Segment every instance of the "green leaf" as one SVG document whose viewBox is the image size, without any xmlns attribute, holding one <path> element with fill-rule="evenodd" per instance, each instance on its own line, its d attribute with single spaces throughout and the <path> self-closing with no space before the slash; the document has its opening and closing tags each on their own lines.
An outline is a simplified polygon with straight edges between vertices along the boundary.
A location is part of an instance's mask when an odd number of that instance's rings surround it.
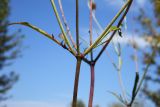
<svg viewBox="0 0 160 107">
<path fill-rule="evenodd" d="M 106 34 L 106 36 L 105 36 L 100 40 L 103 40 L 109 33 L 113 31 L 119 30 L 121 29 L 115 26 L 111 26 L 109 30 Z M 100 46 L 104 44 L 105 42 L 106 44 L 106 41 L 102 42 L 102 41 L 95 47 L 93 48 L 95 48 Z"/>
<path fill-rule="evenodd" d="M 111 26 L 109 30 L 110 32 L 113 31 L 119 30 L 121 29 L 115 26 Z"/>
</svg>

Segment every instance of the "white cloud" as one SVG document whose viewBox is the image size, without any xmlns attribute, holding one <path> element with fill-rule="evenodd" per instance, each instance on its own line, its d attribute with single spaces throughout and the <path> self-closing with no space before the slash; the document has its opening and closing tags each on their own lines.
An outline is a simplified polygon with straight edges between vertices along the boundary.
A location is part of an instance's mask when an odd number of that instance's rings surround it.
<svg viewBox="0 0 160 107">
<path fill-rule="evenodd" d="M 113 42 L 117 43 L 118 42 L 122 44 L 123 45 L 125 45 L 135 43 L 138 47 L 143 48 L 150 46 L 149 45 L 149 43 L 144 40 L 144 37 L 139 37 L 138 34 L 134 34 L 134 35 L 133 37 L 130 33 L 126 33 L 126 35 L 125 33 L 123 37 L 116 36 L 113 38 Z"/>
<path fill-rule="evenodd" d="M 45 102 L 31 101 L 7 101 L 3 103 L 7 105 L 7 107 L 66 107 L 67 104 L 63 102 L 59 103 L 60 102 Z"/>
<path fill-rule="evenodd" d="M 108 3 L 107 4 L 114 6 L 122 6 L 125 2 L 124 1 L 126 0 L 104 0 Z M 136 4 L 137 5 L 141 7 L 143 7 L 145 5 L 146 1 L 147 0 L 135 0 L 134 4 L 135 2 Z M 138 7 L 134 6 L 132 7 L 135 9 Z"/>
<path fill-rule="evenodd" d="M 123 33 L 123 37 L 121 37 L 117 34 L 114 36 L 113 41 L 115 43 L 119 42 L 120 43 L 123 45 L 127 45 L 133 43 L 133 42 L 137 44 L 136 45 L 140 48 L 144 48 L 149 46 L 151 45 L 147 42 L 146 41 L 144 37 L 142 36 L 138 36 L 140 35 L 136 33 L 124 32 Z M 89 36 L 90 35 L 86 36 L 87 35 L 88 31 L 88 28 L 83 27 L 83 29 L 81 29 L 81 34 L 84 35 L 86 35 L 81 38 L 85 39 L 89 44 Z M 103 28 L 100 28 L 100 30 L 96 30 L 94 27 L 93 32 L 93 41 L 94 41 L 98 38 L 97 31 L 99 35 L 103 32 Z M 110 36 L 107 36 L 103 41 L 103 42 L 107 40 Z M 110 34 L 112 34 L 111 32 Z"/>
</svg>

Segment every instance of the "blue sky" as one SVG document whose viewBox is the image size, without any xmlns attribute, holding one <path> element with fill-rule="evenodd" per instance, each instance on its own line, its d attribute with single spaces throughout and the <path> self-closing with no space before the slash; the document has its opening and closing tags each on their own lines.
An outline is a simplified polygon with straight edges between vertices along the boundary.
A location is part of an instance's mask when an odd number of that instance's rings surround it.
<svg viewBox="0 0 160 107">
<path fill-rule="evenodd" d="M 72 99 L 73 88 L 75 69 L 75 64 L 76 60 L 72 55 L 48 39 L 36 32 L 28 28 L 19 25 L 9 27 L 10 34 L 20 28 L 25 36 L 25 38 L 23 41 L 23 46 L 28 48 L 22 49 L 22 57 L 15 60 L 13 65 L 5 69 L 6 71 L 11 70 L 15 70 L 20 76 L 20 80 L 16 84 L 9 94 L 14 95 L 10 100 L 6 102 L 9 106 L 7 107 L 68 107 Z M 25 21 L 29 22 L 45 30 L 50 34 L 58 35 L 60 32 L 60 30 L 55 17 L 49 0 L 11 0 L 10 7 L 11 5 L 11 13 L 9 18 L 10 22 L 14 22 Z M 113 102 L 117 101 L 115 97 L 106 91 L 111 91 L 115 92 L 120 93 L 120 90 L 117 77 L 117 73 L 108 58 L 106 54 L 103 54 L 96 66 L 95 76 L 95 91 L 94 104 L 98 104 L 102 107 L 105 107 Z M 119 2 L 118 0 L 100 0 L 102 1 L 94 0 L 97 4 L 97 9 L 96 14 L 98 19 L 104 28 L 112 18 L 121 7 L 123 2 Z M 123 44 L 122 49 L 123 66 L 122 69 L 124 84 L 128 92 L 130 92 L 133 84 L 135 66 L 130 57 L 130 55 L 134 52 L 131 48 L 127 48 Z M 89 68 L 84 62 L 82 65 L 80 77 L 79 91 L 78 98 L 83 100 L 87 104 L 88 100 L 90 81 L 90 75 Z M 89 21 L 88 10 L 86 0 L 80 0 L 80 34 L 83 38 L 87 39 L 88 33 L 88 25 L 89 27 L 88 19 Z M 72 32 L 72 34 L 75 34 L 75 0 L 61 0 L 64 6 L 65 12 L 66 17 Z M 133 17 L 135 16 L 138 11 L 137 7 L 143 7 L 146 5 L 145 0 L 135 0 L 134 4 L 127 18 L 128 29 L 127 32 L 129 34 L 133 33 L 133 30 L 136 26 L 135 21 L 133 21 Z M 116 56 L 113 49 L 109 48 L 108 47 L 108 51 L 115 61 L 118 60 Z"/>
</svg>

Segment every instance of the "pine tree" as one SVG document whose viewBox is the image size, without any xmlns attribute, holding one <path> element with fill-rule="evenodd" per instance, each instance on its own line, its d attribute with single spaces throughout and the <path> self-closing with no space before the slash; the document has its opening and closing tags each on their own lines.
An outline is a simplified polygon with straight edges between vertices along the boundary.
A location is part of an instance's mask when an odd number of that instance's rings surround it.
<svg viewBox="0 0 160 107">
<path fill-rule="evenodd" d="M 18 31 L 11 35 L 8 35 L 8 31 L 7 26 L 9 22 L 8 20 L 9 10 L 9 0 L 0 0 L 0 101 L 6 100 L 8 98 L 6 94 L 12 87 L 17 80 L 18 80 L 18 75 L 13 71 L 8 74 L 2 72 L 4 68 L 11 64 L 12 60 L 18 57 L 19 50 L 18 46 L 22 38 L 20 35 L 19 31 Z"/>
</svg>

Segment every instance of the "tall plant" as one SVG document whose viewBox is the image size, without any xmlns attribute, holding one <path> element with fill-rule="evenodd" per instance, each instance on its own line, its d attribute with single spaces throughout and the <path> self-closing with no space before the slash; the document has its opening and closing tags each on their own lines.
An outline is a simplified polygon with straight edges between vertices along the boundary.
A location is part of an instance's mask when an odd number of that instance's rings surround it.
<svg viewBox="0 0 160 107">
<path fill-rule="evenodd" d="M 79 0 L 76 0 L 76 25 L 76 41 L 74 41 L 68 25 L 66 20 L 62 5 L 61 0 L 58 0 L 59 6 L 60 8 L 63 21 L 64 22 L 61 21 L 59 13 L 58 13 L 56 5 L 54 0 L 51 0 L 51 3 L 58 23 L 61 30 L 61 34 L 60 35 L 64 42 L 62 42 L 58 41 L 54 35 L 51 35 L 46 32 L 43 30 L 27 22 L 21 22 L 11 23 L 10 25 L 18 24 L 23 25 L 29 27 L 45 36 L 53 41 L 61 47 L 65 49 L 73 55 L 76 59 L 77 60 L 76 65 L 76 70 L 74 83 L 73 100 L 72 107 L 76 107 L 77 101 L 78 91 L 78 87 L 80 71 L 82 61 L 83 61 L 90 66 L 91 79 L 90 88 L 89 99 L 88 103 L 88 107 L 92 107 L 93 102 L 94 90 L 94 85 L 95 77 L 94 79 L 95 73 L 95 66 L 100 57 L 104 52 L 108 45 L 111 41 L 118 30 L 120 30 L 120 26 L 121 26 L 124 19 L 129 10 L 133 0 L 130 0 L 126 1 L 122 8 L 121 8 L 115 16 L 98 37 L 94 42 L 93 39 L 93 35 L 92 30 L 93 24 L 92 26 L 93 11 L 96 7 L 96 4 L 91 0 L 89 0 L 90 18 L 89 16 L 90 22 L 89 32 L 90 36 L 90 40 L 89 42 L 90 44 L 83 52 L 80 45 L 79 25 Z M 101 50 L 95 55 L 93 50 L 100 46 L 102 46 Z M 112 33 L 110 37 L 106 40 L 105 39 L 106 36 L 111 33 Z M 128 106 L 128 107 L 132 105 L 132 101 L 131 103 L 125 105 Z M 118 25 L 114 25 L 116 21 L 118 21 Z M 91 58 L 87 58 L 86 55 L 89 55 L 90 57 Z M 64 27 L 63 25 L 64 23 Z"/>
</svg>

